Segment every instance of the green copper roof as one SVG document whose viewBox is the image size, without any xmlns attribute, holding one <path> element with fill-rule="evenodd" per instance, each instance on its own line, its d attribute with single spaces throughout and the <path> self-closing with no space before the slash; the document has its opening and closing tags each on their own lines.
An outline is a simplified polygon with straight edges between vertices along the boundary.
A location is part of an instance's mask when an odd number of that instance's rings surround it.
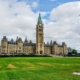
<svg viewBox="0 0 80 80">
<path fill-rule="evenodd" d="M 11 42 L 15 42 L 14 41 L 12 37 Z"/>
<path fill-rule="evenodd" d="M 38 23 L 41 24 L 42 24 L 41 14 L 39 12 Z"/>
<path fill-rule="evenodd" d="M 32 40 L 30 40 L 30 43 L 32 43 Z"/>
</svg>

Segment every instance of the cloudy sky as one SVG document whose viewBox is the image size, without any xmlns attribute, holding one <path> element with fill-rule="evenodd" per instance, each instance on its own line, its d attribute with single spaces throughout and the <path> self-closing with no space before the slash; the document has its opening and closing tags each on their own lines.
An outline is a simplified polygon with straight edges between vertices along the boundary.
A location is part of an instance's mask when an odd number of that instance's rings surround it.
<svg viewBox="0 0 80 80">
<path fill-rule="evenodd" d="M 22 37 L 23 41 L 27 35 L 28 40 L 33 40 L 31 41 L 36 42 L 36 28 L 37 20 L 39 12 L 41 13 L 42 18 L 44 26 L 44 38 L 45 42 L 49 41 L 50 42 L 51 40 L 55 41 L 55 40 L 59 43 L 65 42 L 66 43 L 68 47 L 70 47 L 74 48 L 78 50 L 80 49 L 80 0 L 0 0 L 0 40 L 1 40 L 3 36 L 7 36 L 8 40 L 10 40 L 12 38 L 16 39 L 17 36 Z"/>
</svg>

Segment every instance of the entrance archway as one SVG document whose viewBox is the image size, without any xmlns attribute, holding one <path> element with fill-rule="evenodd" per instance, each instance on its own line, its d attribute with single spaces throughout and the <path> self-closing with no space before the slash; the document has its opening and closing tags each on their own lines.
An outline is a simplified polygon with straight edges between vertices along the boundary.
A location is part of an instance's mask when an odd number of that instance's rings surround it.
<svg viewBox="0 0 80 80">
<path fill-rule="evenodd" d="M 42 54 L 42 50 L 41 49 L 40 54 Z"/>
</svg>

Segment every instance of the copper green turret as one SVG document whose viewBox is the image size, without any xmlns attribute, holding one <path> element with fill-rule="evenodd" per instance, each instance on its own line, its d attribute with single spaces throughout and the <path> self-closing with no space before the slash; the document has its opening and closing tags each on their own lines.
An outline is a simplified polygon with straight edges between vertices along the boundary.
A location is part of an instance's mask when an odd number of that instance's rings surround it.
<svg viewBox="0 0 80 80">
<path fill-rule="evenodd" d="M 38 24 L 42 24 L 41 14 L 39 12 L 38 23 Z"/>
</svg>

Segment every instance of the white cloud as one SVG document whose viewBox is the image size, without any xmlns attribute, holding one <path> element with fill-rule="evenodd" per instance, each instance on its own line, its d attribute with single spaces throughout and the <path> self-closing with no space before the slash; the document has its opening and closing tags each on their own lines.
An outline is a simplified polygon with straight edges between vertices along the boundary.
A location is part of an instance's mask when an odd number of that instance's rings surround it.
<svg viewBox="0 0 80 80">
<path fill-rule="evenodd" d="M 44 25 L 46 26 L 45 33 L 46 35 L 52 37 L 53 40 L 57 40 L 59 42 L 65 41 L 67 45 L 74 48 L 78 47 L 80 46 L 76 44 L 79 43 L 80 43 L 80 1 L 76 1 L 78 2 L 70 2 L 57 6 L 59 7 L 53 8 L 53 9 L 50 14 L 50 17 L 51 21 L 50 21 L 46 24 Z"/>
<path fill-rule="evenodd" d="M 38 7 L 38 3 L 37 2 L 33 2 L 31 7 L 35 9 L 36 8 Z"/>
<path fill-rule="evenodd" d="M 3 38 L 1 37 L 5 35 L 10 38 L 14 36 L 14 39 L 17 35 L 23 38 L 24 37 L 27 35 L 29 38 L 30 39 L 35 40 L 34 36 L 36 24 L 37 22 L 37 16 L 32 10 L 30 6 L 31 5 L 28 5 L 24 2 L 15 2 L 13 3 L 12 1 L 12 6 L 11 3 L 7 0 L 2 0 L 4 1 L 0 0 L 0 31 L 1 29 L 0 34 L 0 38 Z M 11 6 L 11 7 L 9 6 L 10 4 Z"/>
<path fill-rule="evenodd" d="M 41 12 L 42 17 L 43 16 L 46 16 L 51 13 L 49 12 Z"/>
</svg>

